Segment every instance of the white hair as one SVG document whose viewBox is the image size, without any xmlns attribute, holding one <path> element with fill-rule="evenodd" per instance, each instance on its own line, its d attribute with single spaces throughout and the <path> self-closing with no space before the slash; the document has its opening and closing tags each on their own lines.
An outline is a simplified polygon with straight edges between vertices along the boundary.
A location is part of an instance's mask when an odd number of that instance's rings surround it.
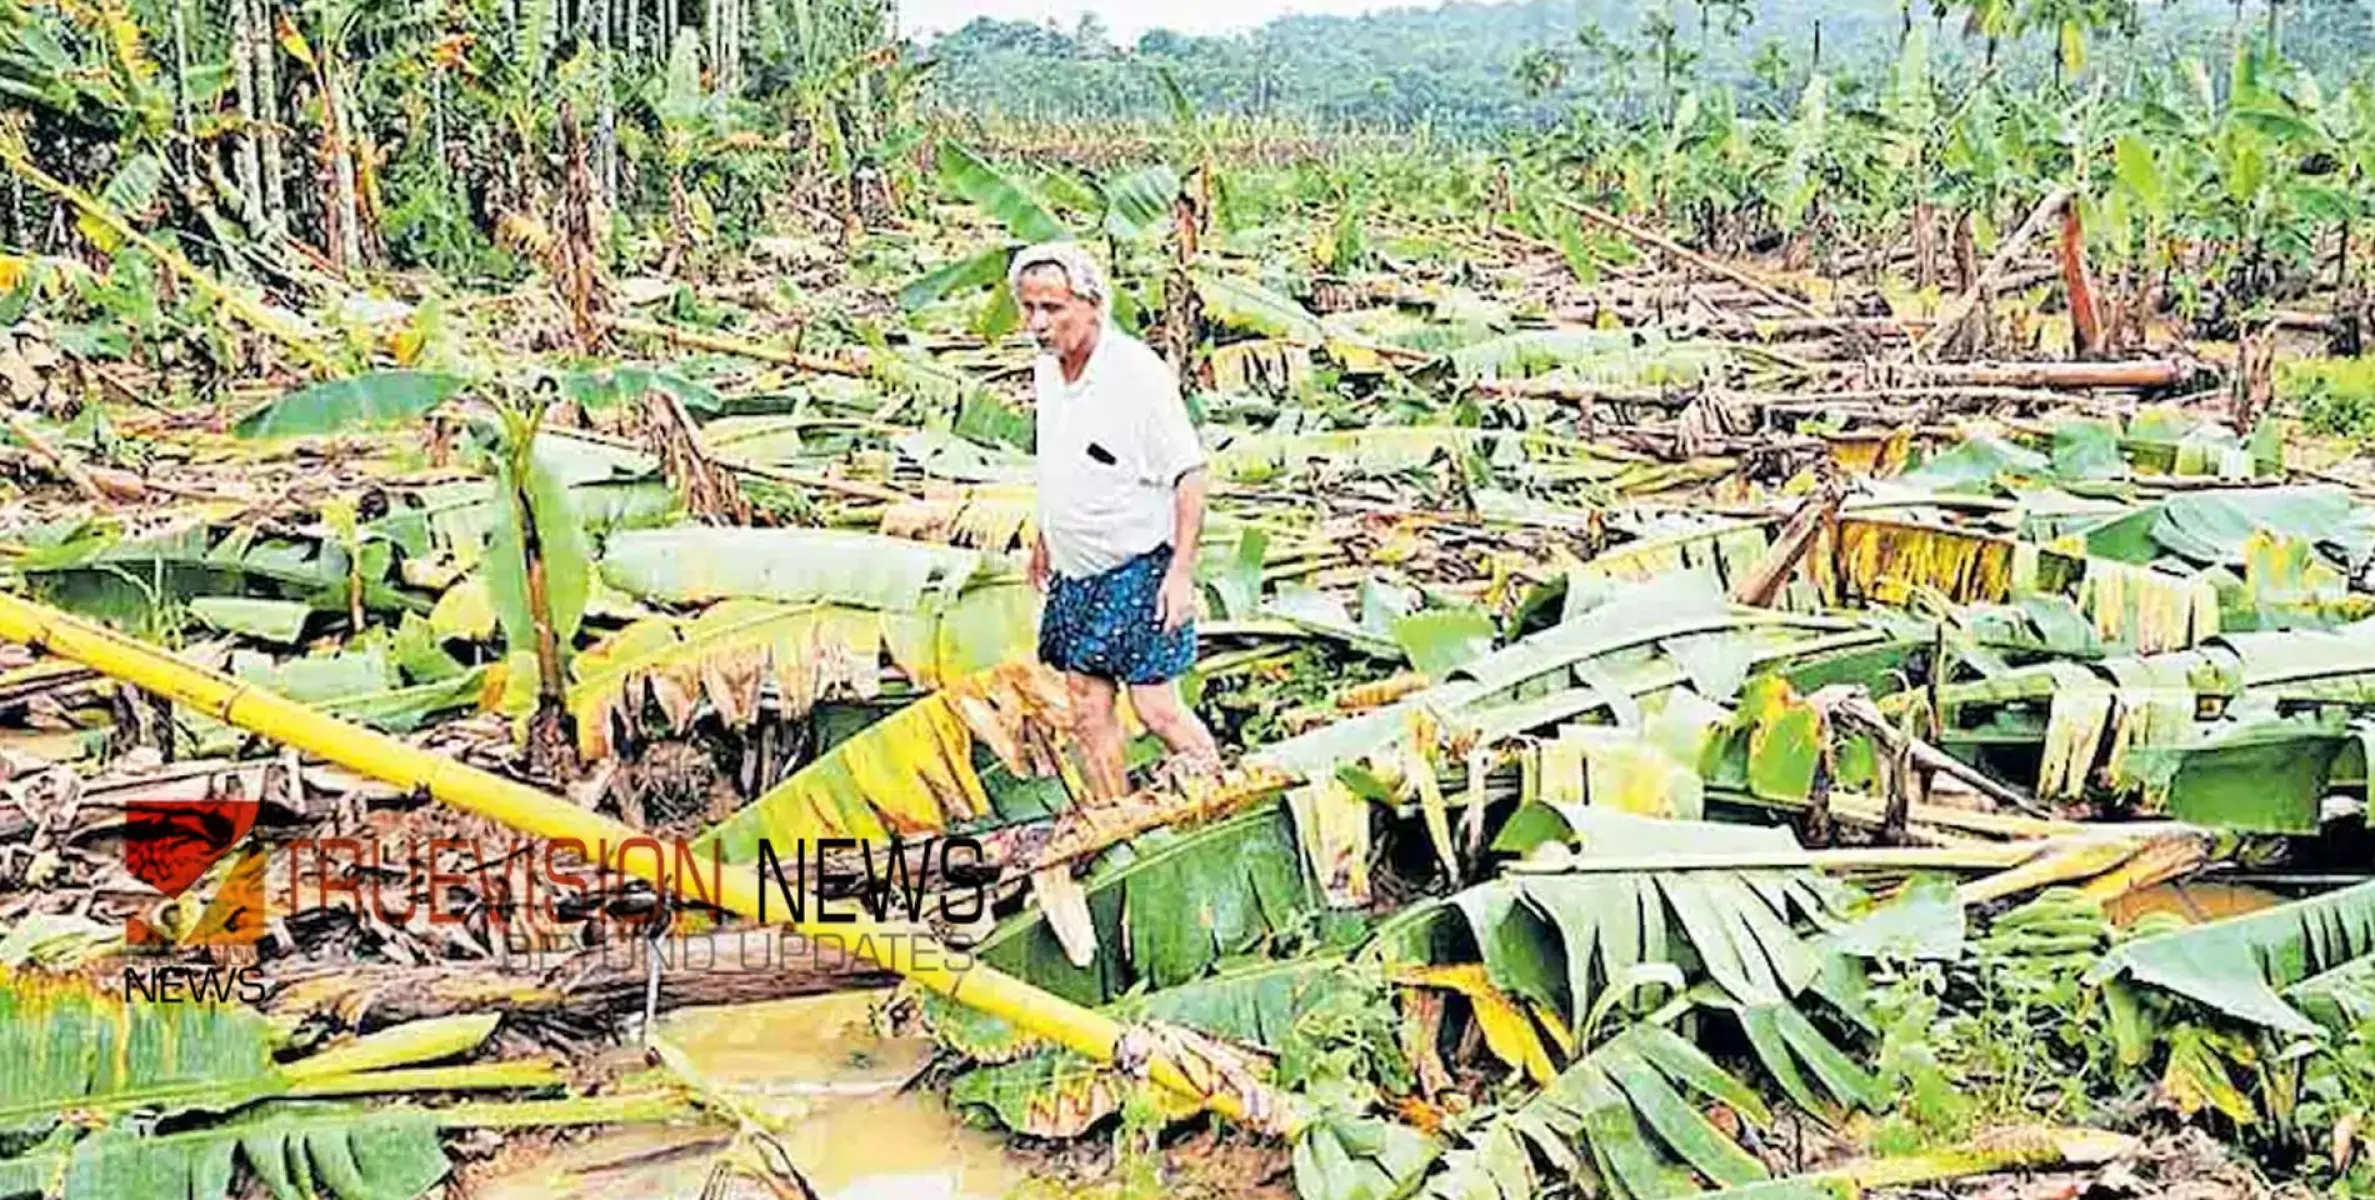
<svg viewBox="0 0 2375 1200">
<path fill-rule="evenodd" d="M 1079 244 L 1067 240 L 1033 245 L 1015 254 L 1009 265 L 1008 280 L 1009 288 L 1019 294 L 1020 281 L 1027 271 L 1051 266 L 1062 273 L 1072 293 L 1102 308 L 1109 295 L 1103 275 L 1092 258 Z"/>
</svg>

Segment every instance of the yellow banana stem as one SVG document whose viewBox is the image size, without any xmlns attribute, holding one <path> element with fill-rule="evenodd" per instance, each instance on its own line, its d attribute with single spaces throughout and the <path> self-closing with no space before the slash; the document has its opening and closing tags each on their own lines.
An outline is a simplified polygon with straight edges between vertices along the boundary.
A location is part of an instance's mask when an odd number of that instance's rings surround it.
<svg viewBox="0 0 2375 1200">
<path fill-rule="evenodd" d="M 621 821 L 594 813 L 561 798 L 318 711 L 254 685 L 180 661 L 150 645 L 22 597 L 0 592 L 0 636 L 86 665 L 118 680 L 365 775 L 481 815 L 532 836 L 553 840 L 573 839 L 587 847 L 616 847 L 646 834 Z M 1124 1028 L 1109 1016 L 1060 998 L 979 962 L 952 966 L 952 952 L 918 931 L 835 917 L 835 923 L 783 919 L 781 903 L 773 920 L 809 937 L 828 937 L 906 979 L 1098 1062 L 1111 1063 Z M 755 920 L 760 918 L 760 879 L 755 868 L 728 863 L 715 881 L 719 896 L 703 897 L 686 874 L 671 875 L 654 855 L 648 865 L 624 856 L 613 865 L 690 900 L 702 900 Z M 1167 1055 L 1157 1051 L 1145 1065 L 1149 1078 L 1224 1116 L 1244 1120 L 1249 1109 L 1233 1091 L 1201 1088 Z M 1287 1112 L 1281 1121 L 1290 1131 L 1298 1118 Z"/>
</svg>

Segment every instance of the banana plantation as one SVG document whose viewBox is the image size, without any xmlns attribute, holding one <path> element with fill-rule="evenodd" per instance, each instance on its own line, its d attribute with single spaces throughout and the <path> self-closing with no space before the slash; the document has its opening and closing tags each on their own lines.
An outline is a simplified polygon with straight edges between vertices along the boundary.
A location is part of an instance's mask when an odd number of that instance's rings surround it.
<svg viewBox="0 0 2375 1200">
<path fill-rule="evenodd" d="M 2288 58 L 2293 4 L 2237 6 L 2192 45 L 2146 50 L 2133 4 L 1908 5 L 1883 42 L 1730 78 L 1694 65 L 1709 13 L 1665 0 L 1632 32 L 1584 42 L 1596 103 L 1486 139 L 1418 128 L 1343 132 L 1241 104 L 1126 56 L 1145 113 L 1038 125 L 952 106 L 882 0 L 0 0 L 0 1198 L 810 1197 L 2069 1198 L 2375 1195 L 2375 367 L 2368 360 L 2375 84 Z M 1109 318 L 1171 364 L 1208 459 L 1196 660 L 1180 691 L 1221 742 L 1217 770 L 1179 770 L 1129 712 L 1128 795 L 1088 787 L 1066 682 L 1036 654 L 1033 357 L 1007 267 L 1020 247 L 1077 241 L 1110 273 Z"/>
</svg>

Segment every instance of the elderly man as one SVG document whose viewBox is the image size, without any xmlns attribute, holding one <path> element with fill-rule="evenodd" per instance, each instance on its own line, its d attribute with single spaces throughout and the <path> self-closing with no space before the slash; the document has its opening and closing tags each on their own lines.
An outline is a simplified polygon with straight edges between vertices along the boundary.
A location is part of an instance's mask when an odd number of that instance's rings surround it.
<svg viewBox="0 0 2375 1200">
<path fill-rule="evenodd" d="M 1123 734 L 1115 701 L 1125 685 L 1137 716 L 1189 770 L 1210 769 L 1219 757 L 1210 731 L 1177 697 L 1173 682 L 1193 664 L 1196 646 L 1194 560 L 1205 509 L 1204 454 L 1187 417 L 1175 373 L 1158 355 L 1109 321 L 1107 284 L 1087 253 L 1069 242 L 1025 249 L 1010 263 L 1009 282 L 1040 354 L 1035 364 L 1037 537 L 1030 561 L 1030 580 L 1047 593 L 1039 634 L 1039 658 L 1065 672 L 1088 783 L 1098 797 L 1127 793 Z"/>
</svg>

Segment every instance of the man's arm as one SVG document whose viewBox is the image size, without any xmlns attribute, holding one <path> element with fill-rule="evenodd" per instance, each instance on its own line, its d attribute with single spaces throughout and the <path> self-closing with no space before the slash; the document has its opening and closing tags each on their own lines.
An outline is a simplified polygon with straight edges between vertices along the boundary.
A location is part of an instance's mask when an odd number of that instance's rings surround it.
<svg viewBox="0 0 2375 1200">
<path fill-rule="evenodd" d="M 1205 508 L 1207 477 L 1203 467 L 1199 466 L 1186 471 L 1178 480 L 1174 489 L 1174 508 L 1173 555 L 1158 595 L 1157 615 L 1166 631 L 1178 629 L 1195 615 L 1196 599 L 1194 571 Z"/>
</svg>

